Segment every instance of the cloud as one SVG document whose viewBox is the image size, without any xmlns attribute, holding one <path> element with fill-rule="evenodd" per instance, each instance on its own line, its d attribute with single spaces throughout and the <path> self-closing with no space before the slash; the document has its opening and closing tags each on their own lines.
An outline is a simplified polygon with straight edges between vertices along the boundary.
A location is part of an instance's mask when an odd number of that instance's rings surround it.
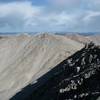
<svg viewBox="0 0 100 100">
<path fill-rule="evenodd" d="M 80 2 L 81 4 L 80 0 L 48 0 L 49 2 L 50 3 L 55 6 L 62 7 L 70 8 L 73 7 L 71 8 L 76 7 L 80 7 Z"/>
<path fill-rule="evenodd" d="M 37 6 L 33 5 L 31 1 L 19 1 L 21 2 L 16 1 L 18 2 L 0 3 L 0 31 L 14 31 L 12 32 L 21 31 L 41 31 L 77 31 L 96 31 L 96 30 L 100 31 L 100 27 L 99 29 L 100 23 L 99 25 L 100 19 L 100 11 L 95 11 L 92 9 L 82 9 L 82 8 L 75 10 L 69 10 L 66 8 L 59 10 L 55 8 L 52 9 L 46 6 Z M 57 5 L 57 6 L 61 6 L 66 4 L 67 5 L 70 7 L 69 5 L 74 8 L 75 6 L 79 4 L 79 0 L 51 0 L 50 2 Z M 93 3 L 92 1 L 93 0 L 88 0 L 88 4 L 91 1 L 91 4 Z"/>
<path fill-rule="evenodd" d="M 65 11 L 64 12 L 58 13 L 50 13 L 48 14 L 44 13 L 39 16 L 32 18 L 31 18 L 28 26 L 30 29 L 30 30 L 35 27 L 35 31 L 37 28 L 37 30 L 42 31 L 56 31 L 60 30 L 61 32 L 61 29 L 67 27 L 67 28 L 71 26 L 71 23 L 74 23 L 73 18 L 75 16 L 67 14 Z"/>
<path fill-rule="evenodd" d="M 95 17 L 100 16 L 100 12 L 89 11 L 86 16 L 85 16 L 83 20 L 87 22 L 88 22 L 92 21 Z"/>
<path fill-rule="evenodd" d="M 90 9 L 95 11 L 100 10 L 100 0 L 83 0 L 83 2 L 86 8 Z"/>
<path fill-rule="evenodd" d="M 84 16 L 83 20 L 85 28 L 87 31 L 100 31 L 100 22 L 99 24 L 100 20 L 100 11 L 88 11 L 86 15 L 87 16 Z"/>
<path fill-rule="evenodd" d="M 72 25 L 70 24 L 74 22 L 73 19 L 74 16 L 73 15 L 69 15 L 69 14 L 65 12 L 67 11 L 63 11 L 59 13 L 55 12 L 47 12 L 46 8 L 44 7 L 36 6 L 32 5 L 32 2 L 9 2 L 11 3 L 6 3 L 0 4 L 0 30 L 5 31 L 5 30 L 7 31 L 11 30 L 12 31 L 49 31 L 54 30 L 56 31 L 62 29 L 64 27 L 68 27 Z"/>
<path fill-rule="evenodd" d="M 29 19 L 33 18 L 37 16 L 39 16 L 39 15 L 42 11 L 42 7 L 32 6 L 32 3 L 30 2 L 12 2 L 10 3 L 4 3 L 2 4 L 1 2 L 0 7 L 0 29 L 7 27 L 17 30 L 17 29 L 19 30 L 24 28 L 27 24 L 29 20 Z"/>
<path fill-rule="evenodd" d="M 9 2 L 21 1 L 31 1 L 29 0 L 0 0 L 0 2 L 6 3 Z"/>
</svg>

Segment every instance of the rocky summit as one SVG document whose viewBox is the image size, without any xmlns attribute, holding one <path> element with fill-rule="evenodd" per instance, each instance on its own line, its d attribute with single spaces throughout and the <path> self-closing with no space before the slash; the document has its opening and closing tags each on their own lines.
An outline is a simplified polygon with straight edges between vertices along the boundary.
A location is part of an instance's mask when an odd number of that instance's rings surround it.
<svg viewBox="0 0 100 100">
<path fill-rule="evenodd" d="M 38 78 L 37 83 L 33 84 L 30 85 L 24 88 L 21 92 L 16 94 L 11 100 L 97 100 L 100 95 L 100 47 L 91 42 L 91 43 L 88 44 L 83 48 L 82 49 L 59 64 L 53 69 L 49 72 L 39 79 Z"/>
</svg>

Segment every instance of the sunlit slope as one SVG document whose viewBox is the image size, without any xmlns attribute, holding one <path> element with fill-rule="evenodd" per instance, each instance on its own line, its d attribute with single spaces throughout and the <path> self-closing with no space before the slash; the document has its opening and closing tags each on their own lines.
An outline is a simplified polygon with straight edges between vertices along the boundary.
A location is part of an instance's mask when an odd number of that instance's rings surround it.
<svg viewBox="0 0 100 100">
<path fill-rule="evenodd" d="M 88 36 L 76 34 L 72 34 L 70 35 L 66 35 L 66 37 L 72 40 L 82 43 L 88 43 L 92 41 L 96 44 L 99 45 L 100 43 L 100 35 L 98 34 L 99 35 L 94 34 L 96 35 L 86 35 Z"/>
<path fill-rule="evenodd" d="M 55 66 L 67 57 L 69 56 L 78 50 L 80 50 L 83 46 L 82 44 L 74 41 L 63 36 L 54 35 L 42 34 L 40 35 L 34 36 L 30 36 L 26 35 L 2 37 L 0 40 L 0 100 L 7 100 L 24 87 L 28 84 L 31 83 L 44 74 Z"/>
</svg>

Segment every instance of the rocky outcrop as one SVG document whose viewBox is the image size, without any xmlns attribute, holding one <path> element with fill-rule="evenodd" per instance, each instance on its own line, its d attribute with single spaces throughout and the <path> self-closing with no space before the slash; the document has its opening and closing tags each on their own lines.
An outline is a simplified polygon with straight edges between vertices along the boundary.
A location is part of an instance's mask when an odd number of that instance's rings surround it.
<svg viewBox="0 0 100 100">
<path fill-rule="evenodd" d="M 58 65 L 56 67 L 41 78 L 36 81 L 38 81 L 36 84 L 30 85 L 22 90 L 23 91 L 19 93 L 14 96 L 11 100 L 96 100 L 100 94 L 100 47 L 95 45 L 92 43 L 89 44 L 84 47 L 84 48 L 77 52 L 73 55 L 71 56 L 67 59 L 62 62 Z M 27 89 L 31 92 L 27 95 L 28 92 L 26 92 Z M 36 85 L 37 84 L 39 85 Z M 25 94 L 26 93 L 26 96 Z"/>
</svg>

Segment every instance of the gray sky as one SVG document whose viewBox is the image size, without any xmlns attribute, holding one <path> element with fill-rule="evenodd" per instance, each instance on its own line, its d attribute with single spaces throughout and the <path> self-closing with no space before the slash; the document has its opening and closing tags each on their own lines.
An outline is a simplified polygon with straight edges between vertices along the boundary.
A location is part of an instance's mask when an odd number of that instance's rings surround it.
<svg viewBox="0 0 100 100">
<path fill-rule="evenodd" d="M 69 32 L 67 31 L 78 32 L 99 32 L 100 30 L 100 0 L 0 0 L 0 32 L 29 32 L 44 32 L 49 31 L 53 32 L 57 31 L 58 32 L 62 31 Z"/>
</svg>

